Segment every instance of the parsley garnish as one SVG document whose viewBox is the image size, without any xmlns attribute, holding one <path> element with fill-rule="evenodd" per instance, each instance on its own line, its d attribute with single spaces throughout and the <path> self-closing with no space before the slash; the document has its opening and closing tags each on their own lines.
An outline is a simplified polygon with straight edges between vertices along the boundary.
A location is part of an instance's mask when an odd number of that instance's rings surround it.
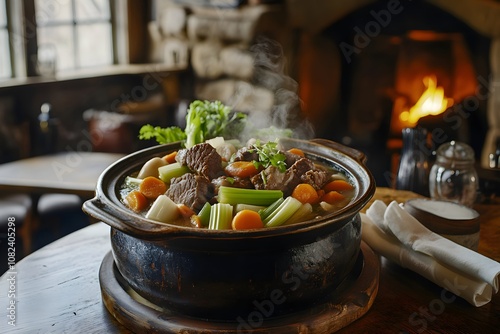
<svg viewBox="0 0 500 334">
<path fill-rule="evenodd" d="M 172 143 L 173 142 L 182 141 L 186 139 L 186 134 L 179 127 L 173 126 L 167 128 L 163 128 L 158 126 L 154 127 L 149 124 L 142 126 L 139 132 L 139 139 L 146 139 L 144 140 L 155 139 L 160 144 Z"/>
<path fill-rule="evenodd" d="M 258 161 L 252 161 L 256 168 L 260 168 L 261 167 L 266 168 L 270 166 L 274 166 L 281 172 L 285 172 L 287 168 L 285 160 L 286 160 L 285 154 L 281 153 L 278 148 L 278 143 L 270 141 L 260 145 L 260 141 L 257 141 L 249 151 L 252 152 L 257 152 L 258 156 Z"/>
</svg>

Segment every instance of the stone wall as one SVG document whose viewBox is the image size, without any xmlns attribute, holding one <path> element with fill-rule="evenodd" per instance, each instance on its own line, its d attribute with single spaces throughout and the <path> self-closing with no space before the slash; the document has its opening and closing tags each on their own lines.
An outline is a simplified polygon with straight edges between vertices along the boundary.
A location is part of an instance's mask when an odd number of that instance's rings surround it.
<svg viewBox="0 0 500 334">
<path fill-rule="evenodd" d="M 221 8 L 186 5 L 182 6 L 173 1 L 160 2 L 155 20 L 150 23 L 149 30 L 152 43 L 151 54 L 151 61 L 162 62 L 173 69 L 191 69 L 195 77 L 193 93 L 195 99 L 219 100 L 236 110 L 247 113 L 267 126 L 274 122 L 283 122 L 283 114 L 297 110 L 299 102 L 298 95 L 298 86 L 292 76 L 290 63 L 295 55 L 292 51 L 295 35 L 288 25 L 286 10 L 283 4 L 262 5 L 264 4 L 238 6 L 234 8 Z"/>
</svg>

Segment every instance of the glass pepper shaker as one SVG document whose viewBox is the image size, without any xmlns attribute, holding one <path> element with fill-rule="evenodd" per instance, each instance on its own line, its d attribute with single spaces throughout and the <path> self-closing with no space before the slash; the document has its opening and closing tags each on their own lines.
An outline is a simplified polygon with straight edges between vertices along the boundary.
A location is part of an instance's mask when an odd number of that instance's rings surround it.
<svg viewBox="0 0 500 334">
<path fill-rule="evenodd" d="M 414 128 L 404 128 L 402 132 L 403 145 L 402 149 L 400 162 L 396 182 L 396 189 L 409 190 L 425 196 L 429 196 L 429 157 L 427 153 L 427 130 L 420 127 Z"/>
<path fill-rule="evenodd" d="M 446 200 L 459 203 L 468 207 L 472 207 L 476 199 L 478 186 L 479 182 L 477 173 L 474 167 L 475 158 L 473 149 L 468 145 L 464 143 L 456 141 L 443 144 L 437 150 L 435 163 L 431 169 L 429 177 L 429 189 L 431 198 L 438 200 Z"/>
</svg>

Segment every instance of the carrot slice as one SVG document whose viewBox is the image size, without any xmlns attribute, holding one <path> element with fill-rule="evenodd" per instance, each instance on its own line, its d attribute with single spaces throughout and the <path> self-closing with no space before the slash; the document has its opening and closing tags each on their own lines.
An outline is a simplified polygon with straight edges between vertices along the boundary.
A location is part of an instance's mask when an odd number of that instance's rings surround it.
<svg viewBox="0 0 500 334">
<path fill-rule="evenodd" d="M 345 196 L 337 191 L 331 191 L 326 193 L 322 196 L 321 200 L 330 204 L 338 203 L 346 198 Z"/>
<path fill-rule="evenodd" d="M 321 198 L 322 197 L 323 197 L 326 192 L 324 191 L 326 190 L 320 189 L 316 191 L 318 192 L 317 193 L 320 200 Z"/>
<path fill-rule="evenodd" d="M 143 211 L 148 205 L 148 200 L 141 192 L 137 190 L 133 190 L 125 197 L 124 201 L 127 206 L 131 209 L 137 212 Z"/>
<path fill-rule="evenodd" d="M 235 161 L 235 162 L 228 164 L 225 169 L 226 174 L 233 177 L 248 178 L 253 176 L 257 174 L 259 171 L 252 162 L 248 161 Z"/>
<path fill-rule="evenodd" d="M 344 180 L 334 180 L 326 184 L 323 188 L 326 192 L 334 191 L 338 191 L 338 192 L 351 190 L 354 188 L 353 185 L 348 182 Z"/>
<path fill-rule="evenodd" d="M 190 218 L 191 216 L 195 215 L 195 213 L 191 208 L 184 204 L 177 204 L 177 205 L 182 216 L 186 218 Z"/>
<path fill-rule="evenodd" d="M 300 149 L 296 148 L 292 148 L 287 151 L 290 153 L 304 157 L 305 157 L 305 156 L 304 152 Z"/>
<path fill-rule="evenodd" d="M 201 219 L 198 215 L 195 214 L 190 217 L 190 221 L 193 226 L 198 228 L 202 228 L 203 226 Z"/>
<path fill-rule="evenodd" d="M 233 217 L 232 222 L 232 230 L 245 230 L 250 229 L 263 228 L 264 225 L 258 212 L 249 209 L 245 209 L 240 211 Z"/>
<path fill-rule="evenodd" d="M 167 188 L 166 184 L 161 180 L 160 179 L 153 176 L 150 176 L 143 179 L 139 186 L 139 190 L 146 198 L 151 199 L 155 199 L 160 195 L 164 194 L 166 192 Z"/>
<path fill-rule="evenodd" d="M 313 204 L 318 202 L 319 198 L 318 192 L 314 188 L 314 187 L 309 184 L 305 183 L 300 183 L 302 184 L 297 185 L 293 191 L 291 196 L 298 200 L 303 204 L 308 203 Z"/>
<path fill-rule="evenodd" d="M 176 160 L 177 151 L 172 152 L 162 157 L 162 159 L 166 161 L 166 162 L 170 164 L 176 162 L 175 158 Z"/>
</svg>

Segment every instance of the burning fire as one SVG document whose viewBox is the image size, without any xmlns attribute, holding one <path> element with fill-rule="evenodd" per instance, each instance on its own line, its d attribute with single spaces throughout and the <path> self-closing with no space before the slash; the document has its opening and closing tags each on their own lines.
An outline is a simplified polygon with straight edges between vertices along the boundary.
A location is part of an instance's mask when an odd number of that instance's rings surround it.
<svg viewBox="0 0 500 334">
<path fill-rule="evenodd" d="M 438 87 L 436 78 L 432 76 L 426 76 L 423 80 L 426 89 L 413 107 L 408 110 L 404 110 L 399 117 L 402 122 L 408 123 L 413 126 L 416 125 L 419 119 L 425 116 L 432 115 L 437 115 L 445 111 L 453 103 L 453 99 L 445 97 L 443 87 Z"/>
</svg>

